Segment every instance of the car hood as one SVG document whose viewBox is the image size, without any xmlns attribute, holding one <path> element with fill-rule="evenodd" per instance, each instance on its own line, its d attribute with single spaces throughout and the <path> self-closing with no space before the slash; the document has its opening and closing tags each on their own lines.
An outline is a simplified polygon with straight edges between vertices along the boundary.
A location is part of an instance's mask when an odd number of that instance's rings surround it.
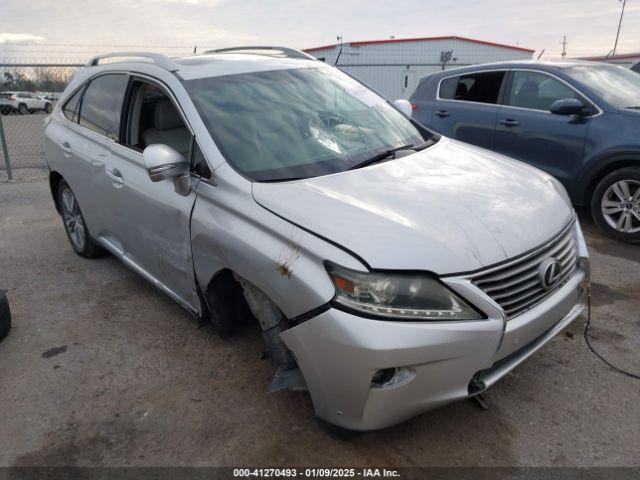
<svg viewBox="0 0 640 480">
<path fill-rule="evenodd" d="M 420 152 L 364 168 L 316 178 L 282 183 L 253 183 L 253 198 L 265 208 L 286 219 L 357 254 L 375 269 L 427 270 L 440 274 L 460 273 L 480 269 L 524 253 L 548 241 L 570 222 L 574 213 L 557 181 L 545 173 L 504 156 L 443 137 L 437 144 Z"/>
</svg>

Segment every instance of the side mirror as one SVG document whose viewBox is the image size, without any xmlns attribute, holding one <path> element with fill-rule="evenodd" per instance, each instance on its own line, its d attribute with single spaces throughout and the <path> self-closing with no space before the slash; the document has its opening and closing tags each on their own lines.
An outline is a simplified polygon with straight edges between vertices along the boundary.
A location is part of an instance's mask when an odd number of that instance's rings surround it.
<svg viewBox="0 0 640 480">
<path fill-rule="evenodd" d="M 393 104 L 400 112 L 406 116 L 406 117 L 411 118 L 413 110 L 412 104 L 407 100 L 403 99 L 398 99 L 393 102 Z"/>
<path fill-rule="evenodd" d="M 574 99 L 560 99 L 553 102 L 550 108 L 551 113 L 558 115 L 563 115 L 567 116 L 574 115 L 584 115 L 587 110 L 584 105 L 580 100 Z"/>
<path fill-rule="evenodd" d="M 146 147 L 143 152 L 143 160 L 148 174 L 152 182 L 158 182 L 163 180 L 176 178 L 188 174 L 190 170 L 189 164 L 185 158 L 178 152 L 169 146 L 162 144 L 153 144 Z"/>
</svg>

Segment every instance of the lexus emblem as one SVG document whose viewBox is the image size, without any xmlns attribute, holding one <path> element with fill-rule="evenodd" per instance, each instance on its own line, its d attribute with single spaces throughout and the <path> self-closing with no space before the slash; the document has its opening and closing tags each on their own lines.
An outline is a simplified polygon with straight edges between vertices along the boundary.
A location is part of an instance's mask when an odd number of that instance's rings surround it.
<svg viewBox="0 0 640 480">
<path fill-rule="evenodd" d="M 552 257 L 548 257 L 540 263 L 538 270 L 538 274 L 541 285 L 546 290 L 550 289 L 558 280 L 561 274 L 561 264 L 556 258 Z"/>
</svg>

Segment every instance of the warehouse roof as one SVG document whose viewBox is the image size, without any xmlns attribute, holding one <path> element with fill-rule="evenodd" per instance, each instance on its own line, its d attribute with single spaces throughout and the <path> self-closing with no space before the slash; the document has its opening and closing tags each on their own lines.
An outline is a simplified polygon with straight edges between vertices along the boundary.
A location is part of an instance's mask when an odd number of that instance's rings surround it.
<svg viewBox="0 0 640 480">
<path fill-rule="evenodd" d="M 478 44 L 515 50 L 532 53 L 536 50 L 525 48 L 480 40 L 457 36 L 442 36 L 440 37 L 419 37 L 413 38 L 391 39 L 373 40 L 365 41 L 349 42 L 348 45 L 353 46 L 360 46 L 376 44 L 382 44 L 395 43 L 410 42 L 452 40 L 458 40 Z M 323 46 L 310 48 L 303 50 L 306 52 L 311 52 L 336 47 L 341 44 L 332 44 Z"/>
<path fill-rule="evenodd" d="M 578 57 L 582 60 L 599 61 L 609 60 L 607 61 L 620 60 L 640 58 L 640 52 L 636 52 L 634 53 L 623 54 L 611 55 L 604 55 L 584 57 Z"/>
</svg>

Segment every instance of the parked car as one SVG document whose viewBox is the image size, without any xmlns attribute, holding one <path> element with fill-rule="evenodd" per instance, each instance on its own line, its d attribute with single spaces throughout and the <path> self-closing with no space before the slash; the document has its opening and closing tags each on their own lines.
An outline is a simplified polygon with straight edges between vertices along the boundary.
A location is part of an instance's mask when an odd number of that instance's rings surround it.
<svg viewBox="0 0 640 480">
<path fill-rule="evenodd" d="M 9 304 L 6 296 L 4 292 L 0 290 L 0 341 L 4 339 L 8 334 L 10 330 L 11 326 L 11 314 Z"/>
<path fill-rule="evenodd" d="M 16 113 L 25 114 L 37 111 L 44 111 L 49 114 L 52 110 L 53 102 L 50 100 L 42 98 L 35 93 L 27 92 L 2 92 L 0 95 L 0 108 L 3 113 Z"/>
<path fill-rule="evenodd" d="M 43 99 L 49 101 L 53 104 L 58 100 L 60 93 L 54 92 L 38 92 L 38 95 Z"/>
<path fill-rule="evenodd" d="M 351 430 L 370 430 L 389 426 L 439 405 L 480 394 L 544 345 L 582 312 L 589 279 L 589 260 L 582 232 L 564 188 L 552 176 L 506 157 L 435 134 L 404 116 L 391 104 L 342 72 L 301 52 L 278 46 L 213 51 L 205 55 L 174 59 L 155 54 L 114 54 L 94 58 L 77 72 L 46 123 L 46 153 L 54 202 L 75 253 L 90 258 L 109 251 L 201 320 L 209 319 L 222 335 L 232 334 L 246 314 L 256 319 L 277 372 L 271 388 L 309 388 L 317 416 L 329 424 Z M 130 59 L 99 64 L 101 59 L 121 55 Z"/>
<path fill-rule="evenodd" d="M 10 101 L 12 94 L 8 92 L 0 92 L 0 114 L 7 114 L 12 113 L 16 109 Z"/>
<path fill-rule="evenodd" d="M 640 77 L 624 67 L 588 62 L 548 62 L 526 61 L 474 66 L 441 72 L 423 78 L 410 100 L 414 106 L 413 119 L 442 134 L 516 158 L 548 172 L 561 181 L 575 205 L 590 207 L 596 224 L 606 233 L 616 239 L 635 242 L 640 241 Z"/>
</svg>

